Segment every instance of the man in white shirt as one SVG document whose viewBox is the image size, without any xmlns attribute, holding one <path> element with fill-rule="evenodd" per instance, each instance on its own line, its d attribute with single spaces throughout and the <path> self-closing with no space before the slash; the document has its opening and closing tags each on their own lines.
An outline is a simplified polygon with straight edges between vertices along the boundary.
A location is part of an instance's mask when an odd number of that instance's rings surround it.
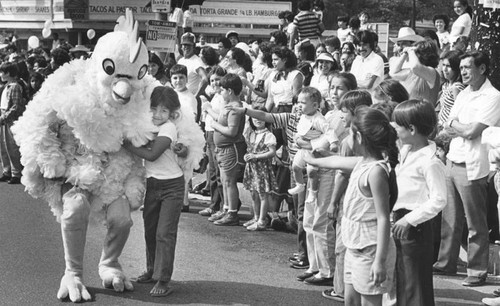
<svg viewBox="0 0 500 306">
<path fill-rule="evenodd" d="M 358 48 L 359 55 L 354 60 L 350 71 L 356 78 L 359 88 L 371 90 L 377 86 L 382 82 L 384 75 L 384 63 L 382 58 L 374 52 L 375 46 L 375 38 L 372 32 L 368 31 L 360 31 L 357 35 L 360 42 Z"/>
<path fill-rule="evenodd" d="M 438 260 L 434 265 L 434 272 L 440 274 L 452 274 L 456 273 L 464 221 L 466 221 L 469 230 L 467 251 L 468 255 L 467 278 L 463 281 L 462 286 L 479 286 L 484 284 L 487 276 L 489 249 L 489 237 L 487 221 L 487 179 L 489 172 L 488 152 L 485 145 L 481 143 L 481 135 L 483 130 L 490 126 L 498 126 L 500 122 L 500 92 L 493 87 L 487 77 L 489 72 L 489 57 L 485 53 L 474 51 L 466 54 L 461 58 L 460 67 L 463 83 L 468 85 L 457 97 L 445 127 L 446 132 L 453 137 L 447 157 L 449 202 L 443 211 L 441 231 L 442 238 Z"/>
<path fill-rule="evenodd" d="M 189 32 L 186 33 L 181 36 L 181 48 L 183 52 L 184 56 L 180 59 L 179 58 L 178 64 L 186 66 L 188 70 L 187 81 L 187 87 L 190 92 L 199 100 L 200 94 L 204 92 L 205 88 L 208 84 L 209 81 L 207 73 L 205 69 L 205 65 L 201 59 L 194 53 L 195 41 L 195 35 Z M 198 109 L 197 113 L 200 114 L 201 101 L 198 101 Z"/>
</svg>

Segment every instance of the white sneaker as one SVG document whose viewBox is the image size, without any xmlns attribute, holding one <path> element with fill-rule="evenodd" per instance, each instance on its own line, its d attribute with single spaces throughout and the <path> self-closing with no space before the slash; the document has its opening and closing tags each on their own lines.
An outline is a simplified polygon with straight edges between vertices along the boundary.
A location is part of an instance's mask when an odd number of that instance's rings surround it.
<svg viewBox="0 0 500 306">
<path fill-rule="evenodd" d="M 498 298 L 484 298 L 482 299 L 482 303 L 483 303 L 490 306 L 500 306 L 500 297 L 496 297 Z"/>
<path fill-rule="evenodd" d="M 305 184 L 296 184 L 296 186 L 294 188 L 288 189 L 288 193 L 291 195 L 295 195 L 300 193 L 304 191 L 305 189 Z"/>
<path fill-rule="evenodd" d="M 252 219 L 248 221 L 243 224 L 243 228 L 244 226 L 245 228 L 252 225 L 258 221 L 259 220 L 253 219 Z"/>
<path fill-rule="evenodd" d="M 265 231 L 267 228 L 266 224 L 259 221 L 256 222 L 246 228 L 249 231 Z"/>
</svg>

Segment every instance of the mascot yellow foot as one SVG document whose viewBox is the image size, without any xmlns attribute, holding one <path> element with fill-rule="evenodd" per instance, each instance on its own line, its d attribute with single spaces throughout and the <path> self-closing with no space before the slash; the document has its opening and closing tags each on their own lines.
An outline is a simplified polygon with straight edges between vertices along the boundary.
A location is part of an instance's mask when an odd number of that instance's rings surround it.
<svg viewBox="0 0 500 306">
<path fill-rule="evenodd" d="M 80 276 L 76 276 L 69 273 L 70 274 L 65 274 L 61 280 L 60 288 L 57 294 L 57 299 L 64 299 L 69 297 L 72 302 L 79 302 L 82 300 L 86 301 L 91 300 L 91 295 L 83 284 Z"/>
<path fill-rule="evenodd" d="M 90 211 L 90 204 L 87 198 L 87 193 L 76 188 L 71 188 L 63 197 L 63 211 L 61 217 L 61 226 L 65 257 L 66 269 L 65 274 L 62 278 L 57 296 L 60 300 L 69 297 L 72 302 L 78 302 L 82 300 L 90 300 L 91 296 L 82 281 L 83 265 L 83 260 L 87 229 Z"/>
<path fill-rule="evenodd" d="M 126 197 L 120 197 L 108 206 L 106 210 L 106 223 L 108 231 L 105 240 L 99 267 L 99 274 L 102 280 L 104 288 L 112 288 L 117 292 L 122 292 L 125 290 L 131 291 L 134 289 L 131 282 L 122 271 L 121 265 L 119 264 L 118 259 L 124 247 L 129 235 L 131 227 L 133 223 L 130 216 L 130 205 Z"/>
</svg>

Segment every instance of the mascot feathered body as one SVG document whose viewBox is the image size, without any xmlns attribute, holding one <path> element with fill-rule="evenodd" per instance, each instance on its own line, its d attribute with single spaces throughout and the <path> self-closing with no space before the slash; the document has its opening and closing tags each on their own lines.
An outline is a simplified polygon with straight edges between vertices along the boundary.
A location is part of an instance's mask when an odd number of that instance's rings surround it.
<svg viewBox="0 0 500 306">
<path fill-rule="evenodd" d="M 66 269 L 57 296 L 62 299 L 68 296 L 74 302 L 92 298 L 83 284 L 83 258 L 86 234 L 90 212 L 99 210 L 103 215 L 108 229 L 99 266 L 99 274 L 105 287 L 113 287 L 116 291 L 133 290 L 132 284 L 124 274 L 118 260 L 129 234 L 132 223 L 130 213 L 141 205 L 145 189 L 145 172 L 142 161 L 122 148 L 123 140 L 128 140 L 135 146 L 143 145 L 153 138 L 157 128 L 153 125 L 150 109 L 150 97 L 154 87 L 162 85 L 147 74 L 148 62 L 147 49 L 138 36 L 138 24 L 134 20 L 131 12 L 127 10 L 126 16 L 120 17 L 114 31 L 100 38 L 90 59 L 73 61 L 61 67 L 49 76 L 22 116 L 13 128 L 14 137 L 19 145 L 24 167 L 22 181 L 30 195 L 48 202 L 61 225 L 65 256 Z M 178 122 L 179 141 L 188 147 L 188 156 L 180 162 L 185 172 L 189 173 L 202 157 L 203 135 L 193 118 L 182 115 L 183 120 Z"/>
</svg>

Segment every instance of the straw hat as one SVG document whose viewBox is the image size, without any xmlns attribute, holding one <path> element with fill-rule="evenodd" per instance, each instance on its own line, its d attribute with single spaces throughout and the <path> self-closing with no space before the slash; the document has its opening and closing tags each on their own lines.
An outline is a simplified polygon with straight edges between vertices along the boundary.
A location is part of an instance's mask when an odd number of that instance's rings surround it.
<svg viewBox="0 0 500 306">
<path fill-rule="evenodd" d="M 424 40 L 425 39 L 421 36 L 416 34 L 414 30 L 412 28 L 408 27 L 403 27 L 399 29 L 399 30 L 397 38 L 389 38 L 392 42 L 396 43 L 400 41 L 407 41 L 416 42 Z"/>
<path fill-rule="evenodd" d="M 70 49 L 69 52 L 88 52 L 86 53 L 90 52 L 90 49 L 89 49 L 83 45 L 76 45 L 76 46 Z"/>
</svg>

